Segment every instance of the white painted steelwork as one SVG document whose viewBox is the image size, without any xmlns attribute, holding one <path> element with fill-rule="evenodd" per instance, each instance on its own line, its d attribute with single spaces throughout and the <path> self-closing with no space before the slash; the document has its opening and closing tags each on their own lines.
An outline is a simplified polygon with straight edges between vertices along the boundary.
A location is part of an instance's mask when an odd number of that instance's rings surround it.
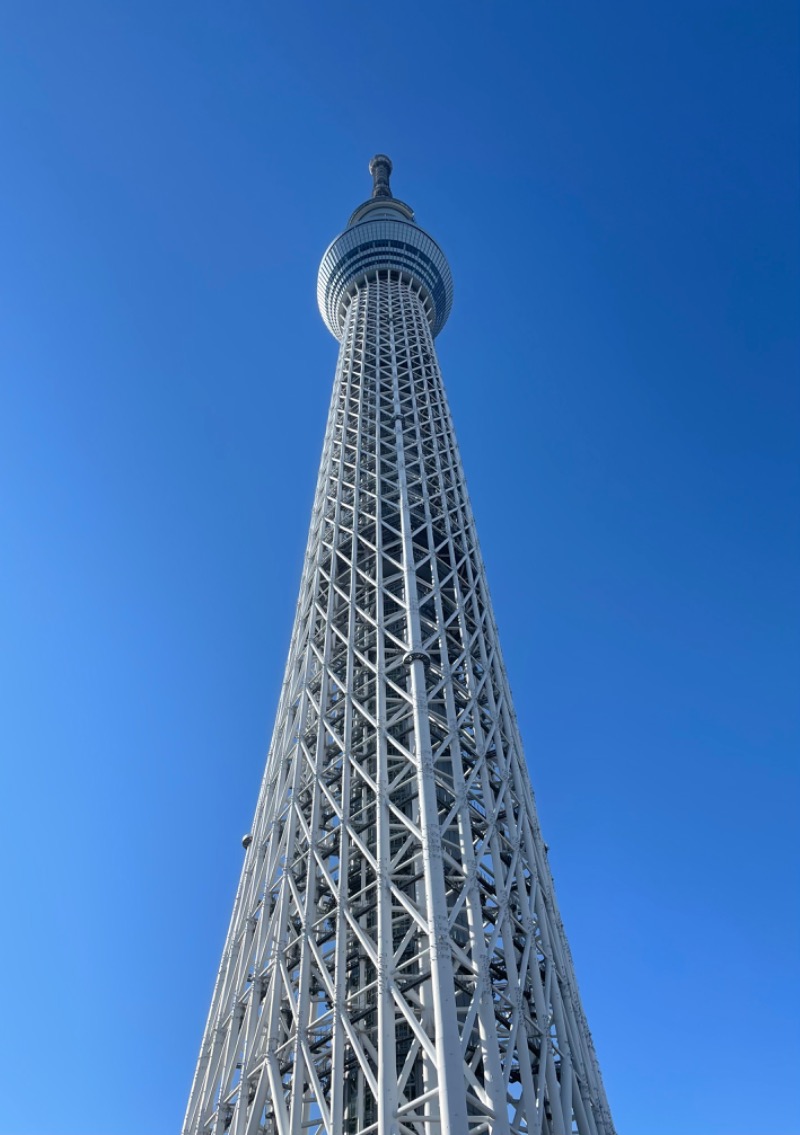
<svg viewBox="0 0 800 1135">
<path fill-rule="evenodd" d="M 189 1135 L 610 1135 L 614 1130 L 556 901 L 506 677 L 478 543 L 433 341 L 453 302 L 449 268 L 438 246 L 414 225 L 411 210 L 388 194 L 390 163 L 380 154 L 371 164 L 376 189 L 325 255 L 320 272 L 320 309 L 341 345 L 288 664 L 264 778 L 183 1130 Z"/>
</svg>

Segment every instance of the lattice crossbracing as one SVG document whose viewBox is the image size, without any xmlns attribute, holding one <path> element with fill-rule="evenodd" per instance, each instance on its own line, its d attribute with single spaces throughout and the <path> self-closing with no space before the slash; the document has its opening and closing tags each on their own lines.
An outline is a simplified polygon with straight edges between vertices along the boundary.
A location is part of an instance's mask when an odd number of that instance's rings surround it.
<svg viewBox="0 0 800 1135">
<path fill-rule="evenodd" d="M 346 314 L 290 654 L 263 785 L 185 1122 L 184 1135 L 533 1135 L 612 1135 L 613 1129 L 555 898 L 517 729 L 474 526 L 433 342 L 424 292 L 399 271 L 379 270 L 354 285 Z"/>
</svg>

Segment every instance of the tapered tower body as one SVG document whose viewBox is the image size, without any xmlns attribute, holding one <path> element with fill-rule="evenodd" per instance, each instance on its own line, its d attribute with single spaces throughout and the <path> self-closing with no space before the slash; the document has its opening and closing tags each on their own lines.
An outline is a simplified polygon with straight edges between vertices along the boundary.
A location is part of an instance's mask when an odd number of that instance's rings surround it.
<svg viewBox="0 0 800 1135">
<path fill-rule="evenodd" d="M 511 700 L 475 529 L 434 345 L 452 305 L 451 271 L 439 246 L 415 224 L 411 209 L 390 195 L 388 158 L 379 154 L 370 165 L 374 192 L 323 256 L 318 283 L 319 308 L 340 349 L 288 663 L 267 765 L 185 1120 L 183 1135 L 613 1135 L 613 1128 L 556 901 Z"/>
</svg>

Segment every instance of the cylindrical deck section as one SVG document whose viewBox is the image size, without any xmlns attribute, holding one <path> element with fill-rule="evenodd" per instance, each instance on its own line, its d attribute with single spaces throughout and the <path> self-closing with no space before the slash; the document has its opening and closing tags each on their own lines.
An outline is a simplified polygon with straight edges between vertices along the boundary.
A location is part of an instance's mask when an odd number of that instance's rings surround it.
<svg viewBox="0 0 800 1135">
<path fill-rule="evenodd" d="M 453 294 L 452 276 L 445 256 L 434 240 L 418 226 L 401 218 L 400 203 L 396 203 L 398 220 L 389 215 L 393 207 L 389 202 L 380 219 L 366 219 L 346 229 L 329 247 L 323 257 L 318 274 L 317 298 L 320 311 L 326 326 L 337 339 L 341 339 L 345 316 L 351 297 L 358 285 L 381 271 L 396 271 L 419 289 L 433 335 L 437 335 L 444 325 L 452 308 Z"/>
</svg>

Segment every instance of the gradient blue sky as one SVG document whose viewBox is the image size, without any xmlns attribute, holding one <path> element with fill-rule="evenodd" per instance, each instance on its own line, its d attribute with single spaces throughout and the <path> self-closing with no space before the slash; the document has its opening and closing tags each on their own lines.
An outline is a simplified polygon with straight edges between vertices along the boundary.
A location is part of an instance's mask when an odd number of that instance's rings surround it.
<svg viewBox="0 0 800 1135">
<path fill-rule="evenodd" d="M 379 149 L 395 159 L 394 186 L 451 257 L 456 308 L 438 343 L 563 913 L 620 1135 L 798 1135 L 797 1089 L 798 817 L 798 29 L 795 3 L 741 2 L 316 3 L 5 0 L 0 13 L 0 683 L 3 1027 L 0 1031 L 0 1135 L 172 1135 L 179 1130 L 271 729 L 292 619 L 336 350 L 315 309 L 315 275 L 321 253 L 368 191 L 367 159 Z"/>
</svg>

